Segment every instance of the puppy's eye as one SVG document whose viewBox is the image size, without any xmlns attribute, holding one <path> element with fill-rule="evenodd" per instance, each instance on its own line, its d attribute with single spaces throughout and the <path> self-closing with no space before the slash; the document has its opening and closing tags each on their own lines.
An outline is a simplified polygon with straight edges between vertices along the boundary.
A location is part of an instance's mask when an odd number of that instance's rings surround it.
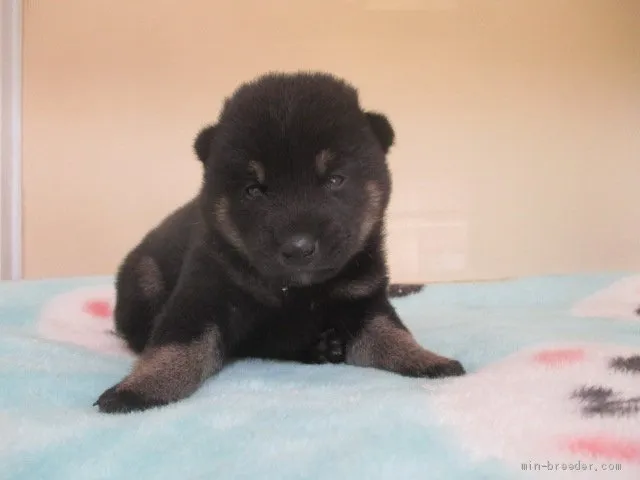
<svg viewBox="0 0 640 480">
<path fill-rule="evenodd" d="M 326 182 L 327 186 L 331 189 L 337 189 L 341 187 L 344 183 L 346 180 L 346 178 L 340 175 L 332 175 L 327 178 Z"/>
<path fill-rule="evenodd" d="M 262 196 L 266 192 L 266 188 L 262 185 L 256 184 L 255 184 L 248 186 L 245 190 L 245 195 L 249 198 L 256 198 Z"/>
</svg>

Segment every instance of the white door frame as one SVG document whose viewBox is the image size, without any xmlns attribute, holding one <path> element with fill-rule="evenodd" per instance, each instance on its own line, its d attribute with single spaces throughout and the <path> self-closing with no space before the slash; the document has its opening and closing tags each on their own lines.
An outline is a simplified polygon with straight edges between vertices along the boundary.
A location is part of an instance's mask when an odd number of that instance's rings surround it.
<svg viewBox="0 0 640 480">
<path fill-rule="evenodd" d="M 19 280 L 22 276 L 22 186 L 21 171 L 22 155 L 21 151 L 22 143 L 21 125 L 22 121 L 22 4 L 22 0 L 0 0 L 0 163 L 0 280 Z"/>
</svg>

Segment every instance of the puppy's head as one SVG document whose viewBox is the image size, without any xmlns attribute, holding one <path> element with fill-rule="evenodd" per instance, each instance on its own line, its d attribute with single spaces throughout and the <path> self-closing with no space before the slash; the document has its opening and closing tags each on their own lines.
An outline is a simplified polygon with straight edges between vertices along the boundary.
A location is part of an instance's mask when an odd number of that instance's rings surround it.
<svg viewBox="0 0 640 480">
<path fill-rule="evenodd" d="M 360 106 L 357 91 L 345 82 L 329 75 L 316 73 L 269 74 L 241 86 L 226 101 L 217 124 L 202 129 L 195 142 L 194 149 L 205 166 L 205 177 L 201 196 L 206 217 L 213 228 L 263 275 L 291 285 L 308 285 L 321 282 L 337 274 L 354 255 L 362 250 L 370 236 L 378 231 L 388 203 L 391 188 L 386 155 L 394 140 L 393 129 L 384 114 L 364 111 Z"/>
</svg>

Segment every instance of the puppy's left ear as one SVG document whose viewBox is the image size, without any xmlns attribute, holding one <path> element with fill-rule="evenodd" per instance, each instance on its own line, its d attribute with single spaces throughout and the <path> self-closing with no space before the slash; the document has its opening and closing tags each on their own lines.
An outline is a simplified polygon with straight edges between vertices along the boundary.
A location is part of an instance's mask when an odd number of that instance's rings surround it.
<svg viewBox="0 0 640 480">
<path fill-rule="evenodd" d="M 202 129 L 198 134 L 195 139 L 193 146 L 195 152 L 199 160 L 204 164 L 208 158 L 210 154 L 211 144 L 214 137 L 217 129 L 217 125 L 209 125 Z"/>
<path fill-rule="evenodd" d="M 365 112 L 366 117 L 373 132 L 386 155 L 394 142 L 395 136 L 394 130 L 386 116 L 378 112 L 368 111 L 370 112 Z"/>
</svg>

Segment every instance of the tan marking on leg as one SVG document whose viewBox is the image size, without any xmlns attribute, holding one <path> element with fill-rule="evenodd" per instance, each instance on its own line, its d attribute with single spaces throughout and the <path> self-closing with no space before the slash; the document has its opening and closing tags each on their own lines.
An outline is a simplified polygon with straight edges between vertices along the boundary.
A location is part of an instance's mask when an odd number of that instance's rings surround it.
<svg viewBox="0 0 640 480">
<path fill-rule="evenodd" d="M 235 225 L 231 219 L 229 213 L 229 202 L 226 197 L 222 197 L 216 202 L 215 209 L 215 214 L 220 232 L 222 233 L 229 242 L 241 252 L 246 253 L 246 248 L 242 239 Z"/>
<path fill-rule="evenodd" d="M 144 256 L 137 265 L 137 270 L 139 285 L 144 296 L 148 299 L 157 299 L 164 291 L 164 283 L 160 269 L 156 261 L 150 256 Z"/>
<path fill-rule="evenodd" d="M 329 150 L 324 150 L 315 156 L 315 160 L 317 173 L 321 176 L 325 174 L 328 166 L 329 161 L 333 158 L 333 153 Z"/>
<path fill-rule="evenodd" d="M 425 349 L 418 344 L 411 333 L 393 324 L 387 316 L 379 315 L 366 325 L 360 334 L 351 345 L 347 346 L 346 357 L 346 363 L 363 367 L 370 367 L 411 376 L 428 376 L 429 369 L 435 366 L 450 364 L 452 360 Z"/>
<path fill-rule="evenodd" d="M 195 392 L 202 383 L 208 378 L 219 371 L 223 365 L 223 354 L 221 337 L 218 329 L 214 327 L 208 330 L 198 339 L 188 344 L 173 344 L 145 349 L 132 371 L 117 387 L 117 391 L 126 390 L 136 393 L 145 399 L 166 402 L 173 402 L 185 398 Z"/>
<path fill-rule="evenodd" d="M 383 191 L 378 183 L 374 181 L 369 181 L 365 186 L 367 197 L 367 207 L 365 210 L 359 233 L 359 244 L 364 244 L 376 223 L 377 223 L 381 220 L 382 214 Z"/>
<path fill-rule="evenodd" d="M 261 184 L 264 183 L 265 179 L 265 173 L 264 166 L 260 163 L 256 161 L 251 161 L 249 162 L 249 166 L 250 170 L 256 175 L 257 182 Z"/>
</svg>

